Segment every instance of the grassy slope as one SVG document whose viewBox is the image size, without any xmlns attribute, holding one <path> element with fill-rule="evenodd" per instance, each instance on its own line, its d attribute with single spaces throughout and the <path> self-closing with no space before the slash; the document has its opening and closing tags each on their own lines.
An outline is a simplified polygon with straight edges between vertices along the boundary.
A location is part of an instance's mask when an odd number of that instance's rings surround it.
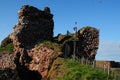
<svg viewBox="0 0 120 80">
<path fill-rule="evenodd" d="M 48 76 L 48 79 L 53 80 L 111 80 L 113 79 L 108 79 L 107 73 L 106 75 L 103 71 L 96 69 L 95 69 L 89 66 L 82 65 L 78 62 L 74 61 L 71 59 L 69 59 L 57 58 L 54 62 Z"/>
<path fill-rule="evenodd" d="M 9 44 L 4 47 L 0 47 L 0 52 L 9 51 L 9 52 L 13 52 L 14 48 L 12 43 Z"/>
</svg>

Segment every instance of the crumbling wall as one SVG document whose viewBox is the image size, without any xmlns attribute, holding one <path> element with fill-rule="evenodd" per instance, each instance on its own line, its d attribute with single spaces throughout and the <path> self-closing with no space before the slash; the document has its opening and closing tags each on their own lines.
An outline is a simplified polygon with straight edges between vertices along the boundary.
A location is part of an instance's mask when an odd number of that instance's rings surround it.
<svg viewBox="0 0 120 80">
<path fill-rule="evenodd" d="M 7 79 L 12 80 L 20 80 L 20 79 L 15 68 L 16 68 L 16 66 L 13 61 L 14 60 L 14 56 L 13 52 L 0 52 L 0 80 L 9 80 Z"/>
<path fill-rule="evenodd" d="M 80 57 L 84 57 L 86 59 L 94 60 L 95 59 L 95 55 L 96 55 L 99 44 L 99 30 L 95 28 L 89 26 L 85 27 L 84 27 L 79 30 L 78 33 L 79 42 L 77 43 L 78 45 L 77 44 L 79 52 L 78 56 Z"/>
<path fill-rule="evenodd" d="M 15 24 L 14 31 L 11 35 L 12 36 L 10 36 L 13 41 L 13 42 L 16 46 L 14 47 L 18 46 L 23 47 L 33 46 L 32 45 L 37 43 L 38 41 L 43 40 L 51 40 L 53 37 L 53 33 L 54 23 L 52 17 L 53 19 L 53 15 L 50 13 L 50 9 L 48 7 L 46 11 L 46 7 L 44 12 L 44 9 L 43 11 L 36 8 L 32 6 L 27 5 L 23 6 L 22 7 L 19 11 L 18 14 L 18 23 L 16 26 Z"/>
<path fill-rule="evenodd" d="M 49 7 L 45 7 L 45 9 L 43 11 L 36 8 L 32 6 L 26 5 L 24 5 L 18 12 L 18 23 L 14 26 L 14 30 L 12 34 L 11 32 L 10 38 L 13 42 L 14 48 L 15 49 L 14 54 L 16 56 L 14 60 L 14 61 L 16 65 L 17 70 L 21 79 L 24 80 L 33 80 L 33 78 L 27 78 L 28 75 L 29 77 L 29 74 L 26 74 L 30 72 L 30 75 L 40 75 L 42 74 L 36 70 L 32 69 L 30 71 L 29 67 L 30 62 L 38 55 L 35 53 L 33 53 L 31 54 L 36 56 L 32 57 L 30 55 L 32 48 L 34 48 L 35 45 L 39 43 L 43 40 L 52 40 L 53 38 L 53 29 L 54 27 L 53 16 L 50 12 L 50 8 Z M 36 78 L 36 80 L 39 79 L 37 80 L 41 79 L 41 77 L 37 77 L 39 78 Z M 25 77 L 23 75 L 23 74 L 27 76 Z M 41 66 L 43 66 L 42 63 Z M 43 56 L 45 55 L 44 53 Z M 47 57 L 42 57 L 45 58 Z M 42 76 L 43 78 L 43 75 Z"/>
</svg>

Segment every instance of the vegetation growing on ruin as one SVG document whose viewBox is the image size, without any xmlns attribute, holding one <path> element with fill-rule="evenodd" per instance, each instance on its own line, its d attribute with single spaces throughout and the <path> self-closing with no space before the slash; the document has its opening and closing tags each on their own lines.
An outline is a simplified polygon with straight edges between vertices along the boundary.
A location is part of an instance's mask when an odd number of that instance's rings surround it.
<svg viewBox="0 0 120 80">
<path fill-rule="evenodd" d="M 9 52 L 13 52 L 14 48 L 12 43 L 9 43 L 9 44 L 3 47 L 0 47 L 0 52 L 8 51 Z"/>
</svg>

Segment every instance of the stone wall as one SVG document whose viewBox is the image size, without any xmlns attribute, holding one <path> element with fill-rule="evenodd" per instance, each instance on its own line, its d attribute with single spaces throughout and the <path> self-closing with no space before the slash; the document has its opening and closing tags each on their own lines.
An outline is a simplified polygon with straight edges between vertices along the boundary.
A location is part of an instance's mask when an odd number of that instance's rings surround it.
<svg viewBox="0 0 120 80">
<path fill-rule="evenodd" d="M 0 80 L 20 80 L 20 79 L 17 73 L 16 68 L 16 64 L 15 66 L 13 59 L 14 61 L 14 54 L 11 52 L 0 52 Z"/>
<path fill-rule="evenodd" d="M 33 80 L 35 76 L 37 80 L 40 80 L 42 76 L 43 77 L 47 75 L 47 73 L 48 68 L 44 71 L 38 70 L 32 69 L 34 68 L 29 67 L 29 65 L 33 67 L 36 67 L 31 64 L 35 64 L 35 63 L 30 64 L 36 59 L 37 55 L 39 54 L 42 55 L 39 51 L 38 49 L 38 54 L 35 53 L 36 52 L 32 52 L 33 53 L 31 54 L 35 56 L 30 56 L 31 52 L 31 50 L 35 47 L 35 45 L 39 43 L 43 40 L 49 40 L 49 41 L 53 39 L 53 29 L 54 27 L 53 16 L 50 12 L 50 9 L 47 7 L 45 7 L 45 9 L 43 11 L 36 8 L 32 6 L 26 5 L 25 5 L 19 10 L 18 15 L 18 21 L 17 25 L 15 25 L 13 33 L 10 34 L 10 39 L 13 41 L 14 49 L 15 50 L 14 53 L 15 56 L 14 61 L 16 65 L 16 69 L 18 72 L 19 77 L 20 75 L 21 80 Z M 43 69 L 45 65 L 43 64 L 38 65 L 43 67 L 38 67 L 42 69 Z M 42 62 L 45 58 L 46 60 L 46 57 L 42 57 L 43 60 L 41 60 Z M 49 66 L 49 62 L 48 60 L 48 65 L 45 66 Z M 48 53 L 44 54 L 43 53 L 43 56 L 47 54 Z M 36 76 L 40 76 L 38 77 L 36 77 Z M 47 59 L 49 59 L 48 57 Z M 45 71 L 46 73 L 44 73 Z M 26 76 L 23 76 L 24 75 Z"/>
<path fill-rule="evenodd" d="M 79 55 L 81 52 L 82 56 L 80 55 L 77 56 L 84 57 L 86 59 L 94 60 L 96 55 L 99 44 L 99 30 L 95 28 L 88 26 L 82 28 L 78 31 L 78 35 L 79 41 L 77 47 L 78 45 Z"/>
<path fill-rule="evenodd" d="M 16 44 L 16 46 L 24 47 L 28 46 L 27 47 L 37 43 L 38 41 L 43 40 L 51 40 L 53 36 L 53 32 L 54 24 L 52 17 L 53 19 L 53 15 L 50 13 L 50 9 L 48 7 L 43 10 L 43 11 L 36 8 L 32 6 L 27 5 L 23 6 L 22 7 L 19 11 L 18 14 L 18 23 L 16 26 L 15 24 L 14 31 L 11 35 L 12 36 L 10 36 L 13 41 L 14 44 Z"/>
</svg>

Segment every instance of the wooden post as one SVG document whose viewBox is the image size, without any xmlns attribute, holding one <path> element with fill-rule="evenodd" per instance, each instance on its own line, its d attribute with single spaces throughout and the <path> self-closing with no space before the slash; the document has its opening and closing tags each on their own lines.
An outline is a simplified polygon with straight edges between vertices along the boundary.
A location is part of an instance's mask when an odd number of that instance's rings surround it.
<svg viewBox="0 0 120 80">
<path fill-rule="evenodd" d="M 96 60 L 94 60 L 93 63 L 93 68 L 97 67 L 96 66 Z"/>
<path fill-rule="evenodd" d="M 106 68 L 105 64 L 104 63 L 103 67 L 104 69 L 104 73 Z"/>
<path fill-rule="evenodd" d="M 74 39 L 73 45 L 74 44 L 73 54 L 73 58 L 75 61 L 76 54 L 75 56 L 76 50 L 76 43 Z"/>
<path fill-rule="evenodd" d="M 108 67 L 108 77 L 110 74 L 110 62 L 107 62 L 107 67 L 108 65 L 107 69 Z"/>
<path fill-rule="evenodd" d="M 77 26 L 76 28 L 77 22 L 75 22 L 75 27 L 73 27 L 74 32 L 74 36 L 73 47 L 73 58 L 75 61 L 76 55 L 76 44 L 77 32 Z"/>
</svg>

